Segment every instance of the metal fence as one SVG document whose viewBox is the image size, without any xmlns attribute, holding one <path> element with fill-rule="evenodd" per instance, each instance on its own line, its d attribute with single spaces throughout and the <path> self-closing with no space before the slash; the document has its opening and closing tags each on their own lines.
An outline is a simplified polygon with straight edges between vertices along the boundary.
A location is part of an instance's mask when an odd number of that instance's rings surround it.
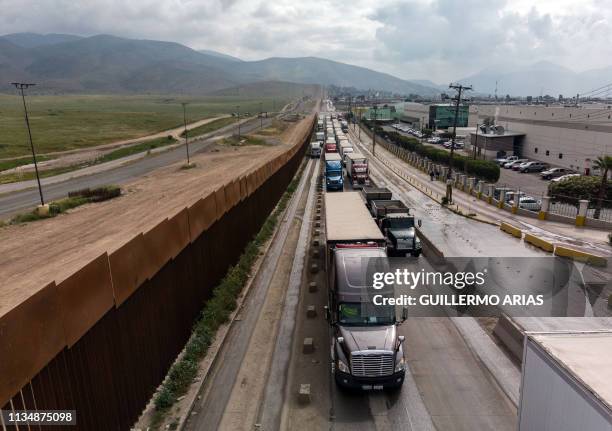
<svg viewBox="0 0 612 431">
<path fill-rule="evenodd" d="M 215 286 L 230 266 L 236 262 L 247 243 L 259 229 L 285 190 L 303 158 L 305 145 L 283 166 L 250 195 L 231 209 L 141 286 L 118 307 L 113 307 L 71 347 L 65 347 L 43 369 L 24 383 L 21 389 L 1 408 L 7 410 L 55 410 L 60 409 L 77 410 L 77 427 L 52 427 L 48 429 L 92 430 L 96 431 L 127 430 L 134 423 L 188 339 L 193 323 Z M 20 429 L 43 429 L 37 426 L 20 426 Z M 6 426 L 6 430 L 16 430 L 15 426 Z"/>
</svg>

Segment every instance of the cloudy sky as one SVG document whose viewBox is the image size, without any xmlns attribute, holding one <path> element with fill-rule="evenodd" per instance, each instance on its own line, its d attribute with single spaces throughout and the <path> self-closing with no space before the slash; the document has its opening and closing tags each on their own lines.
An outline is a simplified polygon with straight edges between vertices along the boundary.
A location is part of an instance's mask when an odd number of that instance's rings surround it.
<svg viewBox="0 0 612 431">
<path fill-rule="evenodd" d="M 0 33 L 25 32 L 51 32 L 90 35 L 104 33 L 127 37 L 175 41 L 197 49 L 212 49 L 250 60 L 274 56 L 317 56 L 368 67 L 404 78 L 427 79 L 442 83 L 468 76 L 484 68 L 521 65 L 546 59 L 577 71 L 608 66 L 612 57 L 612 2 L 597 0 L 410 0 L 353 0 L 349 2 L 328 0 L 128 0 L 20 0 L 0 0 Z"/>
</svg>

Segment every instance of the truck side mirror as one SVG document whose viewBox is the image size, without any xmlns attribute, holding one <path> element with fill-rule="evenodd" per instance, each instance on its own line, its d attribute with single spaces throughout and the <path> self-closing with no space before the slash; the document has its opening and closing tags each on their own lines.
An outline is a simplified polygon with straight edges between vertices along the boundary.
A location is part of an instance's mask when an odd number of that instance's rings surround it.
<svg viewBox="0 0 612 431">
<path fill-rule="evenodd" d="M 342 337 L 338 337 L 337 340 L 339 344 L 343 344 L 344 342 L 344 338 Z"/>
<path fill-rule="evenodd" d="M 324 315 L 326 320 L 329 321 L 330 319 L 330 314 L 328 306 L 324 306 Z"/>
<path fill-rule="evenodd" d="M 403 335 L 399 335 L 398 338 L 399 343 L 401 344 L 405 341 L 405 337 Z"/>
<path fill-rule="evenodd" d="M 419 228 L 422 226 L 422 220 L 420 219 L 418 219 L 417 223 Z"/>
</svg>

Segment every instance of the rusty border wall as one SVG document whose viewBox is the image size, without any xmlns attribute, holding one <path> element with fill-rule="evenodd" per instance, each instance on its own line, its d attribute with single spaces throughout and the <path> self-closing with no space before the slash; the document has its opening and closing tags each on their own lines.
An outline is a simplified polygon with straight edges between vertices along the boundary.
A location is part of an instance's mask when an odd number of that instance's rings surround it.
<svg viewBox="0 0 612 431">
<path fill-rule="evenodd" d="M 314 125 L 314 119 L 308 134 L 297 144 L 268 162 L 200 199 L 147 232 L 140 233 L 111 254 L 105 253 L 59 284 L 51 282 L 26 301 L 0 318 L 0 404 L 6 410 L 45 410 L 68 409 L 77 411 L 77 425 L 65 429 L 102 430 L 128 430 L 137 419 L 189 338 L 192 326 L 203 306 L 230 266 L 236 263 L 243 249 L 258 231 L 279 200 L 300 165 Z M 32 430 L 62 428 L 30 426 Z"/>
</svg>

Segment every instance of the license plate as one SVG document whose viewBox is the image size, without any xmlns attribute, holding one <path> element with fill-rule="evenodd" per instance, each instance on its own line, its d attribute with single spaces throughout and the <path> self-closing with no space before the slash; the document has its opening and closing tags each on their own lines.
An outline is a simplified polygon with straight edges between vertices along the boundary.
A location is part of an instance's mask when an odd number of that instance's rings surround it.
<svg viewBox="0 0 612 431">
<path fill-rule="evenodd" d="M 362 389 L 365 390 L 383 390 L 383 385 L 362 385 Z"/>
</svg>

